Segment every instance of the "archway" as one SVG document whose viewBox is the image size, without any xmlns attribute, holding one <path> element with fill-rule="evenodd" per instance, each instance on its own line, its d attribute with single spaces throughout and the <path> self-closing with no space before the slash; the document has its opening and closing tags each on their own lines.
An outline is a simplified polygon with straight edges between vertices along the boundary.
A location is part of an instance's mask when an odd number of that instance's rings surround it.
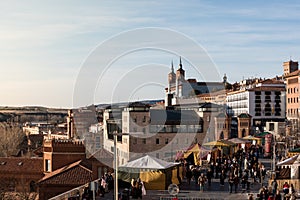
<svg viewBox="0 0 300 200">
<path fill-rule="evenodd" d="M 242 131 L 242 137 L 245 137 L 246 135 L 246 130 L 244 128 Z"/>
<path fill-rule="evenodd" d="M 221 140 L 224 139 L 224 135 L 223 130 L 220 135 L 220 138 Z"/>
</svg>

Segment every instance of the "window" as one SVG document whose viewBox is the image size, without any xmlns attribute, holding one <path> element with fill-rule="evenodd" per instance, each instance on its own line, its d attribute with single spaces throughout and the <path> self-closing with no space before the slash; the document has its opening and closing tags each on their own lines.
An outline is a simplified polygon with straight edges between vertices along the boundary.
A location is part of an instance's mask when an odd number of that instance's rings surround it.
<svg viewBox="0 0 300 200">
<path fill-rule="evenodd" d="M 274 123 L 269 123 L 269 131 L 274 131 Z"/>
<path fill-rule="evenodd" d="M 137 138 L 133 138 L 133 144 L 137 144 Z"/>
<path fill-rule="evenodd" d="M 46 172 L 50 172 L 51 170 L 51 161 L 47 159 L 45 161 L 45 170 Z"/>
<path fill-rule="evenodd" d="M 143 145 L 144 144 L 146 144 L 146 139 L 144 137 L 142 140 Z"/>
<path fill-rule="evenodd" d="M 156 138 L 156 144 L 159 144 L 159 138 Z"/>
<path fill-rule="evenodd" d="M 165 144 L 168 144 L 169 142 L 168 138 L 165 139 Z"/>
</svg>

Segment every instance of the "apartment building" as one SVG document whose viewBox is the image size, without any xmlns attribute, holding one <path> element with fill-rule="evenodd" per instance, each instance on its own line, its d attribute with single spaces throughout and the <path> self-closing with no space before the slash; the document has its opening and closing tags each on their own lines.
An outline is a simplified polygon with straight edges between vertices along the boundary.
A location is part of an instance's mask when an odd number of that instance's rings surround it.
<svg viewBox="0 0 300 200">
<path fill-rule="evenodd" d="M 292 61 L 288 61 L 290 62 L 284 62 L 283 66 L 284 68 L 284 72 L 285 76 L 284 76 L 286 84 L 286 116 L 290 123 L 292 129 L 297 132 L 299 129 L 299 113 L 300 103 L 299 99 L 300 91 L 299 93 L 300 74 L 300 70 L 298 70 L 298 62 Z"/>
<path fill-rule="evenodd" d="M 266 122 L 270 121 L 279 122 L 283 122 L 285 119 L 285 93 L 285 85 L 282 80 L 270 79 L 265 80 L 257 80 L 253 83 L 245 86 L 240 88 L 240 90 L 228 92 L 226 97 L 227 113 L 233 117 L 236 117 L 241 114 L 244 113 L 250 114 L 252 117 L 252 125 L 260 128 L 265 127 Z"/>
</svg>

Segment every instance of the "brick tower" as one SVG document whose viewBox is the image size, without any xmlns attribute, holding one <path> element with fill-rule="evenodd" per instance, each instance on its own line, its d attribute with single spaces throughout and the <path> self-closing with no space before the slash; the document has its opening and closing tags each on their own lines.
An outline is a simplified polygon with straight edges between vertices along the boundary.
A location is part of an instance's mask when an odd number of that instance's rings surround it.
<svg viewBox="0 0 300 200">
<path fill-rule="evenodd" d="M 251 129 L 251 122 L 252 116 L 247 113 L 241 113 L 238 117 L 238 138 L 240 138 L 250 135 Z"/>
<path fill-rule="evenodd" d="M 54 171 L 64 166 L 85 158 L 86 156 L 85 151 L 85 147 L 83 143 L 78 141 L 62 140 L 44 140 L 43 147 L 44 172 L 46 173 Z"/>
</svg>

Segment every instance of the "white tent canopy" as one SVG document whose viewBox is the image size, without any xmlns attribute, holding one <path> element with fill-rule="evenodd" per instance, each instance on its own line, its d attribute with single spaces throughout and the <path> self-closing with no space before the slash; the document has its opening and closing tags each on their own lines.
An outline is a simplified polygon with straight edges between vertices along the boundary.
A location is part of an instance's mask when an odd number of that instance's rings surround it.
<svg viewBox="0 0 300 200">
<path fill-rule="evenodd" d="M 177 165 L 176 164 L 155 158 L 148 155 L 145 156 L 140 158 L 139 158 L 135 160 L 131 161 L 124 165 L 123 165 L 119 167 L 130 168 L 149 169 L 166 169 L 171 167 L 175 165 Z"/>
<path fill-rule="evenodd" d="M 278 163 L 277 162 L 277 166 L 287 166 L 291 168 L 291 179 L 297 179 L 299 176 L 300 157 L 300 154 L 299 154 L 284 160 Z"/>
<path fill-rule="evenodd" d="M 179 163 L 167 162 L 147 155 L 142 157 L 135 160 L 131 161 L 126 164 L 119 167 L 119 171 L 118 175 L 119 179 L 120 179 L 126 182 L 130 182 L 134 178 L 140 178 L 144 182 L 146 189 L 160 190 L 165 189 L 172 183 L 179 184 L 179 178 L 181 173 L 179 171 Z"/>
<path fill-rule="evenodd" d="M 300 154 L 298 155 L 296 155 L 292 157 L 286 159 L 282 161 L 277 163 L 278 166 L 287 165 L 300 164 Z"/>
</svg>

